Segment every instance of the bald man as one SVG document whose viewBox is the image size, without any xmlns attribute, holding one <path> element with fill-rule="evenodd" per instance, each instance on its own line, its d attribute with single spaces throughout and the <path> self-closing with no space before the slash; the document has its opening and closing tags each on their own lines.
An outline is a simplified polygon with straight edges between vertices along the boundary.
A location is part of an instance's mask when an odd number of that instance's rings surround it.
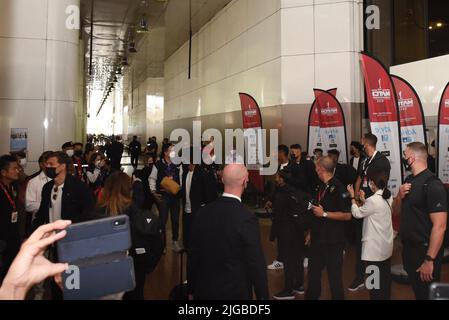
<svg viewBox="0 0 449 320">
<path fill-rule="evenodd" d="M 244 165 L 238 164 L 232 164 L 225 167 L 223 174 L 224 193 L 221 198 L 199 210 L 192 228 L 191 241 L 191 253 L 188 260 L 188 280 L 189 292 L 195 300 L 252 300 L 254 292 L 258 300 L 268 300 L 268 290 L 265 260 L 260 240 L 260 234 L 258 220 L 241 202 L 241 197 L 248 184 L 248 172 Z"/>
</svg>

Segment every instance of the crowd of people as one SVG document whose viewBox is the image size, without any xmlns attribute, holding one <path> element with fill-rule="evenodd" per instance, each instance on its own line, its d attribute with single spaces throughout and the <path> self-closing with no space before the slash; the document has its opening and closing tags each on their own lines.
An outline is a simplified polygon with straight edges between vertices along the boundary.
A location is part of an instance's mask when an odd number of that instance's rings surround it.
<svg viewBox="0 0 449 320">
<path fill-rule="evenodd" d="M 151 137 L 144 147 L 135 136 L 127 148 L 134 171 L 131 176 L 123 172 L 121 161 L 125 148 L 119 137 L 89 136 L 87 144 L 67 142 L 57 151 L 46 151 L 39 158 L 39 171 L 28 177 L 24 172 L 26 155 L 18 154 L 0 156 L 0 284 L 0 298 L 24 298 L 31 288 L 35 299 L 43 299 L 45 291 L 53 299 L 62 299 L 60 284 L 53 279 L 43 280 L 61 273 L 68 265 L 58 263 L 53 243 L 64 236 L 64 232 L 54 233 L 70 224 L 124 214 L 130 217 L 132 244 L 129 254 L 134 260 L 136 288 L 124 295 L 122 299 L 144 299 L 145 276 L 152 272 L 167 249 L 167 220 L 171 221 L 171 249 L 176 252 L 187 252 L 187 299 L 211 299 L 269 299 L 267 270 L 284 270 L 284 289 L 271 297 L 280 300 L 294 300 L 297 294 L 305 294 L 306 299 L 315 300 L 321 297 L 322 270 L 326 269 L 332 298 L 338 300 L 346 298 L 342 279 L 343 263 L 348 245 L 355 246 L 354 280 L 347 290 L 356 291 L 364 287 L 367 270 L 377 270 L 379 279 L 374 286 L 367 286 L 372 300 L 387 300 L 391 298 L 391 260 L 394 244 L 393 215 L 400 216 L 399 236 L 402 242 L 403 264 L 417 299 L 428 299 L 430 282 L 440 281 L 447 217 L 447 194 L 444 186 L 429 169 L 429 154 L 426 146 L 420 143 L 410 143 L 404 152 L 403 165 L 411 173 L 394 199 L 388 187 L 391 166 L 387 158 L 376 150 L 377 138 L 368 132 L 359 142 L 350 143 L 351 159 L 349 164 L 341 164 L 339 151 L 316 149 L 310 157 L 299 144 L 278 146 L 278 171 L 274 178 L 275 188 L 263 196 L 269 200 L 264 204 L 272 221 L 270 239 L 277 243 L 277 259 L 267 266 L 265 259 L 257 217 L 241 202 L 251 181 L 244 164 L 232 163 L 223 167 L 215 164 L 193 164 L 193 159 L 180 165 L 172 163 L 175 156 L 174 145 L 164 138 L 160 149 L 156 137 Z M 146 234 L 138 224 L 143 215 L 151 215 L 161 233 Z M 21 287 L 17 294 L 9 294 L 9 288 Z M 143 161 L 143 168 L 138 169 L 139 159 Z M 27 275 L 17 276 L 22 268 Z M 206 143 L 209 152 L 214 150 Z"/>
</svg>

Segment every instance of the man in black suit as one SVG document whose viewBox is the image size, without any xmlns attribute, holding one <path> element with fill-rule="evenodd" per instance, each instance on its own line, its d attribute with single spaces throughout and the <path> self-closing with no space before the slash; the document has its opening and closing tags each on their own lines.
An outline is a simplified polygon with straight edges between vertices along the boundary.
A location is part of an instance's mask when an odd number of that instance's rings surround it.
<svg viewBox="0 0 449 320">
<path fill-rule="evenodd" d="M 260 240 L 260 232 L 257 218 L 241 204 L 241 196 L 248 184 L 248 171 L 243 165 L 232 164 L 225 167 L 223 174 L 224 192 L 223 196 L 216 201 L 200 209 L 197 214 L 192 228 L 191 251 L 188 269 L 188 283 L 190 292 L 195 300 L 252 300 L 254 288 L 257 299 L 268 299 L 268 287 L 264 256 Z"/>
<path fill-rule="evenodd" d="M 197 212 L 203 205 L 207 204 L 207 198 L 204 172 L 199 165 L 192 164 L 185 165 L 183 169 L 182 182 L 182 201 L 184 214 L 183 217 L 183 238 L 184 248 L 189 251 L 190 248 L 190 238 L 192 225 Z"/>
<path fill-rule="evenodd" d="M 45 172 L 47 176 L 52 180 L 45 184 L 42 191 L 42 198 L 39 210 L 36 215 L 36 219 L 33 222 L 33 230 L 41 225 L 56 221 L 61 219 L 66 220 L 70 220 L 74 223 L 81 222 L 88 220 L 91 216 L 95 206 L 94 198 L 88 186 L 68 173 L 69 169 L 72 165 L 71 159 L 64 152 L 55 152 L 48 156 Z"/>
</svg>

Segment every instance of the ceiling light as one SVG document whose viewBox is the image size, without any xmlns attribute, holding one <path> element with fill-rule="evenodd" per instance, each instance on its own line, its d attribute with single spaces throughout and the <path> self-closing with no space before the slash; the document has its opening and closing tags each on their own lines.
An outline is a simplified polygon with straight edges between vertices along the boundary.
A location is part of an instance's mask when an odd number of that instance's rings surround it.
<svg viewBox="0 0 449 320">
<path fill-rule="evenodd" d="M 143 15 L 140 20 L 139 22 L 139 26 L 137 27 L 136 32 L 137 33 L 139 34 L 148 32 L 149 30 L 148 22 L 145 15 Z"/>
<path fill-rule="evenodd" d="M 441 22 L 439 22 L 435 25 L 439 28 L 441 28 L 443 25 L 443 23 Z"/>
<path fill-rule="evenodd" d="M 433 27 L 431 26 L 429 26 L 429 30 L 433 30 Z"/>
</svg>

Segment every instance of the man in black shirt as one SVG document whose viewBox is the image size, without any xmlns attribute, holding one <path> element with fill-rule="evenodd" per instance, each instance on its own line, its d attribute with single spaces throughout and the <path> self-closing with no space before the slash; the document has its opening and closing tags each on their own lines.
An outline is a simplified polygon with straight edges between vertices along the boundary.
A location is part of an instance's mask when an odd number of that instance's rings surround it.
<svg viewBox="0 0 449 320">
<path fill-rule="evenodd" d="M 387 177 L 390 177 L 391 166 L 389 160 L 382 154 L 376 150 L 378 140 L 376 136 L 370 133 L 363 135 L 362 142 L 366 157 L 361 166 L 360 172 L 355 184 L 355 192 L 356 200 L 360 202 L 359 193 L 364 190 L 366 199 L 373 195 L 372 191 L 369 187 L 370 180 L 369 182 L 368 174 L 371 170 L 384 172 Z M 353 221 L 354 227 L 356 250 L 355 278 L 348 290 L 353 292 L 364 287 L 364 276 L 365 272 L 361 258 L 362 245 L 361 243 L 362 237 L 363 219 L 354 219 Z"/>
<path fill-rule="evenodd" d="M 403 245 L 403 250 L 402 254 L 404 267 L 414 291 L 417 300 L 425 300 L 429 298 L 429 287 L 432 282 L 438 282 L 440 278 L 443 249 L 443 244 L 447 221 L 447 193 L 441 181 L 434 176 L 427 166 L 427 159 L 428 155 L 426 145 L 416 142 L 408 145 L 404 153 L 404 164 L 413 174 L 406 179 L 405 184 L 400 187 L 399 193 L 393 204 L 393 214 L 401 214 L 400 233 Z"/>
<path fill-rule="evenodd" d="M 304 253 L 305 243 L 304 238 L 306 222 L 306 216 L 308 209 L 308 205 L 310 198 L 306 193 L 293 187 L 290 183 L 292 176 L 287 168 L 278 172 L 276 176 L 277 191 L 274 197 L 273 208 L 278 221 L 278 246 L 283 248 L 284 256 L 284 289 L 272 297 L 277 300 L 295 300 L 295 293 L 304 294 Z"/>
<path fill-rule="evenodd" d="M 308 289 L 306 295 L 306 299 L 312 300 L 319 299 L 321 292 L 321 277 L 323 269 L 327 269 L 332 298 L 335 300 L 340 300 L 344 299 L 344 294 L 342 278 L 343 253 L 345 241 L 345 232 L 344 230 L 345 222 L 351 220 L 351 202 L 343 197 L 346 192 L 345 186 L 333 176 L 335 167 L 332 159 L 328 157 L 322 157 L 316 164 L 316 170 L 319 178 L 322 182 L 314 196 L 314 205 L 312 209 L 314 216 L 312 220 L 311 241 L 311 251 L 309 261 Z"/>
<path fill-rule="evenodd" d="M 0 157 L 0 283 L 1 283 L 20 248 L 20 238 L 18 222 L 17 192 L 13 187 L 13 183 L 19 180 L 19 165 L 15 157 L 8 155 Z"/>
<path fill-rule="evenodd" d="M 112 169 L 116 170 L 120 170 L 121 166 L 121 159 L 123 154 L 124 148 L 123 144 L 118 140 L 118 136 L 111 139 L 113 139 L 111 144 L 108 148 L 107 150 L 107 154 L 111 161 L 111 165 Z"/>
<path fill-rule="evenodd" d="M 316 175 L 314 162 L 303 158 L 301 145 L 295 144 L 290 147 L 290 156 L 289 171 L 291 172 L 292 178 L 291 182 L 292 186 L 310 195 L 319 183 L 319 179 Z"/>
<path fill-rule="evenodd" d="M 141 144 L 137 139 L 139 138 L 136 136 L 134 136 L 132 141 L 129 146 L 129 151 L 131 159 L 131 166 L 132 164 L 133 168 L 137 168 L 138 164 L 138 160 L 141 152 Z"/>
<path fill-rule="evenodd" d="M 342 182 L 345 187 L 354 184 L 357 178 L 357 173 L 355 169 L 351 166 L 346 164 L 342 164 L 338 162 L 340 154 L 339 150 L 333 149 L 328 151 L 328 156 L 333 160 L 335 165 L 335 169 L 334 176 L 341 182 Z"/>
</svg>

